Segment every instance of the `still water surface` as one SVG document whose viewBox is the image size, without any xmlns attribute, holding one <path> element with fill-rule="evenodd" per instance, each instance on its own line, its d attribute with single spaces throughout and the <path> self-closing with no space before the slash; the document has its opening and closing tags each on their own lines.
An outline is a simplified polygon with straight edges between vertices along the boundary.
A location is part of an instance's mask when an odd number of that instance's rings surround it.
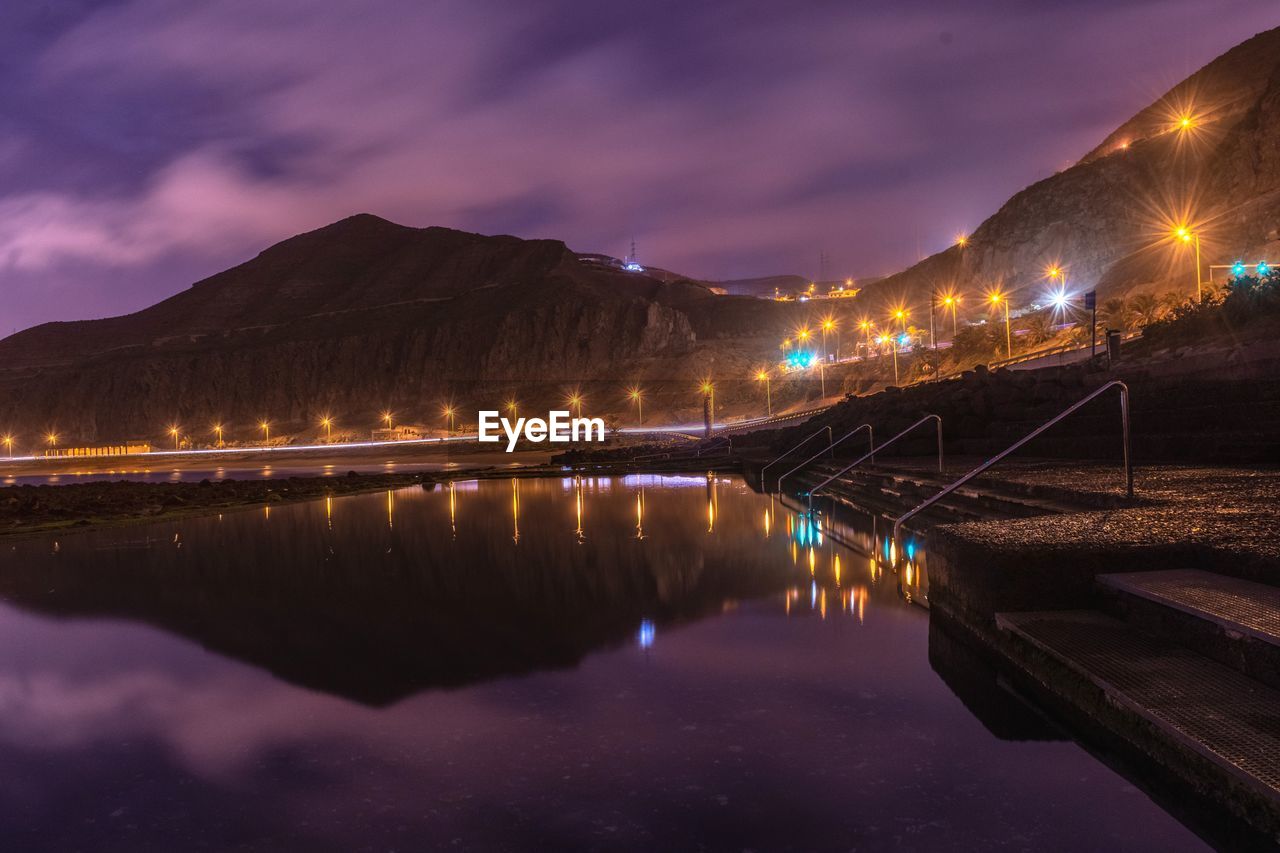
<svg viewBox="0 0 1280 853">
<path fill-rule="evenodd" d="M 881 547 L 871 527 L 854 522 L 822 530 L 732 479 L 634 477 L 610 479 L 465 482 L 61 537 L 5 543 L 0 560 L 0 843 L 2 850 L 478 850 L 1200 849 L 1200 841 L 1141 792 L 1001 691 L 962 650 L 929 626 L 922 566 L 896 575 L 868 555 Z"/>
</svg>

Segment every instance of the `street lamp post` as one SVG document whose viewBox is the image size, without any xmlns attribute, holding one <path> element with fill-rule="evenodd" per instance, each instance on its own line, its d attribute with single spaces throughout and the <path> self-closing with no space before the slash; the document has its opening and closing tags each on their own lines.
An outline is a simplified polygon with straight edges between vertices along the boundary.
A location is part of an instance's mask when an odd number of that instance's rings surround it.
<svg viewBox="0 0 1280 853">
<path fill-rule="evenodd" d="M 936 291 L 931 290 L 930 295 L 930 335 L 931 345 L 934 355 L 934 367 L 935 379 L 938 379 L 940 368 L 940 361 L 937 356 L 937 345 L 935 325 L 936 305 Z"/>
<path fill-rule="evenodd" d="M 6 434 L 3 438 L 3 442 L 6 446 L 8 458 L 12 459 L 14 455 L 13 448 L 13 444 L 14 440 L 12 435 Z"/>
<path fill-rule="evenodd" d="M 767 370 L 762 369 L 757 372 L 756 377 L 757 381 L 762 381 L 765 383 L 767 408 L 767 414 L 770 418 L 772 415 L 770 381 L 770 376 Z"/>
<path fill-rule="evenodd" d="M 1011 331 L 1009 307 L 1009 298 L 998 292 L 992 294 L 990 298 L 992 303 L 996 305 L 1003 304 L 1005 317 L 1006 333 L 1006 350 L 1007 358 L 1011 358 Z"/>
<path fill-rule="evenodd" d="M 384 411 L 382 414 L 382 419 L 386 424 L 388 430 L 391 430 L 393 427 L 393 413 L 389 411 Z"/>
<path fill-rule="evenodd" d="M 828 357 L 827 340 L 827 335 L 829 331 L 833 331 L 836 327 L 834 320 L 830 317 L 826 317 L 823 321 L 821 326 L 823 334 L 823 357 L 825 361 Z M 838 346 L 837 348 L 837 361 L 838 359 Z"/>
<path fill-rule="evenodd" d="M 447 420 L 448 424 L 448 433 L 451 434 L 454 432 L 454 425 L 455 409 L 451 406 L 446 406 L 443 410 L 443 414 Z"/>
<path fill-rule="evenodd" d="M 513 398 L 506 401 L 506 409 L 510 412 L 512 417 L 518 419 L 518 401 Z"/>
<path fill-rule="evenodd" d="M 259 427 L 264 431 L 264 444 L 269 444 L 270 440 L 270 425 L 269 421 L 264 420 L 260 422 Z"/>
<path fill-rule="evenodd" d="M 1185 227 L 1180 227 L 1176 229 L 1176 235 L 1183 243 L 1194 243 L 1195 256 L 1195 267 L 1197 302 L 1203 301 L 1202 288 L 1201 265 L 1200 241 L 1198 232 L 1189 229 Z"/>
<path fill-rule="evenodd" d="M 710 437 L 714 428 L 714 386 L 710 379 L 706 379 L 701 383 L 700 388 L 703 394 L 705 437 Z"/>
<path fill-rule="evenodd" d="M 321 418 L 320 424 L 326 429 L 326 441 L 331 441 L 332 433 L 332 418 L 327 415 Z"/>
<path fill-rule="evenodd" d="M 637 406 L 637 426 L 643 426 L 642 390 L 637 386 L 629 389 L 628 394 L 629 399 Z"/>
<path fill-rule="evenodd" d="M 888 344 L 892 352 L 893 360 L 895 384 L 899 381 L 897 353 L 897 340 L 888 334 L 880 336 L 879 342 L 883 345 Z"/>
<path fill-rule="evenodd" d="M 175 451 L 179 449 L 180 430 L 177 425 L 172 425 L 168 430 L 169 434 L 173 437 Z"/>
<path fill-rule="evenodd" d="M 220 449 L 224 445 L 223 438 L 223 425 L 219 423 L 214 425 L 213 428 L 217 438 L 217 445 Z"/>
<path fill-rule="evenodd" d="M 943 305 L 952 312 L 953 322 L 953 340 L 958 332 L 957 309 L 959 298 L 953 294 L 949 293 L 943 297 Z"/>
</svg>

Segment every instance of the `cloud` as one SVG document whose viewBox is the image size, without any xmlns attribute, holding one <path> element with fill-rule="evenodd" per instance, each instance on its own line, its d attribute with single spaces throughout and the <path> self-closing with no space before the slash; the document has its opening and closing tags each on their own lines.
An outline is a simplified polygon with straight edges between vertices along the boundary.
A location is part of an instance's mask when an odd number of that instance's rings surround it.
<svg viewBox="0 0 1280 853">
<path fill-rule="evenodd" d="M 1100 5 L 1083 17 L 1047 4 L 958 8 L 941 2 L 909 15 L 893 3 L 590 4 L 567 0 L 537 6 L 496 2 L 337 2 L 215 0 L 197 5 L 123 0 L 71 21 L 31 57 L 19 94 L 29 116 L 0 162 L 40 163 L 11 188 L 0 179 L 0 269 L 57 278 L 68 264 L 140 269 L 157 278 L 144 301 L 170 293 L 182 282 L 162 280 L 168 257 L 223 267 L 292 234 L 365 210 L 403 222 L 564 239 L 577 249 L 621 252 L 633 234 L 650 261 L 710 278 L 787 271 L 810 273 L 821 249 L 848 273 L 885 272 L 973 225 L 1012 192 L 1087 149 L 1147 98 L 1128 84 L 1099 90 L 1099 76 L 1147 63 L 1172 32 L 1196 30 L 1200 45 L 1214 33 L 1221 48 L 1250 33 L 1185 4 L 1156 16 L 1141 2 Z M 1095 116 L 1100 98 L 1116 113 Z"/>
</svg>

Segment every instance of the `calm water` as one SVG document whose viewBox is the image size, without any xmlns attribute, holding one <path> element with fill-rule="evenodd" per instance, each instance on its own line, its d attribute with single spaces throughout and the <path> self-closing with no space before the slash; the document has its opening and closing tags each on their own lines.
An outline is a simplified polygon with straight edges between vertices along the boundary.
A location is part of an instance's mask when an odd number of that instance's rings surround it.
<svg viewBox="0 0 1280 853">
<path fill-rule="evenodd" d="M 929 628 L 922 571 L 888 573 L 867 555 L 879 547 L 870 527 L 857 521 L 820 530 L 734 480 L 647 478 L 468 482 L 431 492 L 416 489 L 3 545 L 0 585 L 0 850 L 489 850 L 1198 849 L 1201 843 L 1141 792 L 1002 692 L 962 649 Z"/>
</svg>

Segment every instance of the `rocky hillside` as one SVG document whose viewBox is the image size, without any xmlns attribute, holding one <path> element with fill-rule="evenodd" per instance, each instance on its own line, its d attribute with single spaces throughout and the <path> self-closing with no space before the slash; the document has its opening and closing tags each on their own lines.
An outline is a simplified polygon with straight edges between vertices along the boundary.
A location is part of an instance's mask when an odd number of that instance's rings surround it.
<svg viewBox="0 0 1280 853">
<path fill-rule="evenodd" d="M 561 242 L 475 235 L 441 228 L 410 229 L 370 215 L 359 215 L 272 246 L 257 257 L 136 314 L 102 320 L 46 324 L 0 340 L 0 426 L 30 437 L 55 428 L 66 443 L 138 438 L 161 439 L 165 424 L 226 422 L 250 437 L 259 418 L 269 417 L 282 428 L 309 427 L 326 411 L 373 423 L 381 409 L 394 409 L 402 422 L 438 422 L 441 401 L 494 406 L 517 384 L 529 405 L 551 404 L 529 398 L 538 382 L 558 400 L 567 382 L 630 382 L 650 376 L 690 383 L 708 373 L 744 375 L 751 363 L 771 359 L 780 338 L 795 324 L 795 308 L 755 299 L 714 295 L 707 287 L 684 279 L 672 282 L 584 263 Z"/>
<path fill-rule="evenodd" d="M 1056 264 L 1066 269 L 1069 291 L 1078 292 L 1097 286 L 1100 300 L 1137 291 L 1195 293 L 1194 255 L 1188 245 L 1170 237 L 1174 229 L 1184 225 L 1200 235 L 1204 276 L 1210 265 L 1280 257 L 1280 36 L 1280 28 L 1257 35 L 1213 61 L 1130 118 L 1072 167 L 1024 189 L 972 232 L 966 245 L 949 248 L 863 291 L 873 302 L 924 304 L 931 289 L 953 289 L 975 296 L 997 284 L 1015 294 L 1015 304 L 1041 301 L 1049 286 L 1045 269 Z M 970 314 L 981 317 L 979 298 L 968 299 Z M 1221 285 L 1226 271 L 1214 270 L 1215 280 Z"/>
</svg>

